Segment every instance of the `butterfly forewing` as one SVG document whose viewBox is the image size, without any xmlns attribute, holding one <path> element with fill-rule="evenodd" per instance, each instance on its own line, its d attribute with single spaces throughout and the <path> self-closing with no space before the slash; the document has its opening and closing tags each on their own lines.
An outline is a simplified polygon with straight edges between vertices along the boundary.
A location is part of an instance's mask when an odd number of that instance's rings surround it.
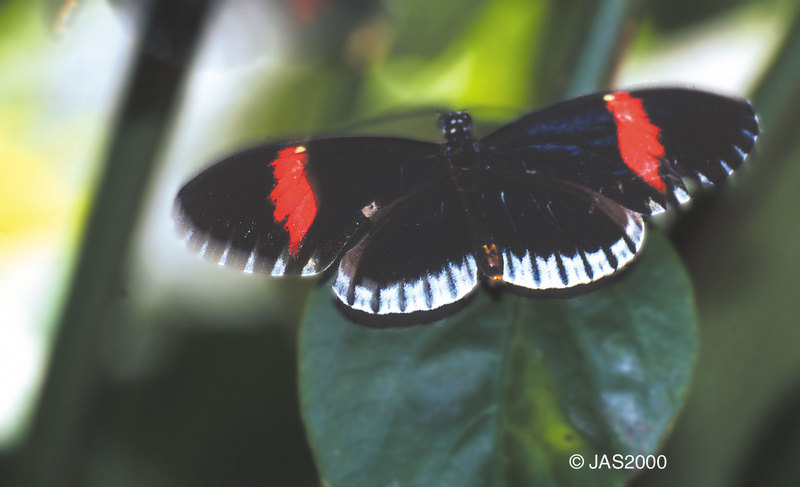
<svg viewBox="0 0 800 487">
<path fill-rule="evenodd" d="M 528 115 L 481 139 L 481 150 L 490 154 L 510 171 L 520 171 L 579 184 L 611 199 L 634 211 L 647 215 L 661 212 L 669 204 L 676 205 L 688 201 L 689 195 L 682 178 L 690 178 L 707 184 L 718 182 L 729 175 L 752 149 L 758 132 L 758 124 L 752 108 L 746 101 L 689 89 L 647 89 L 634 91 L 593 94 L 560 103 Z"/>
<path fill-rule="evenodd" d="M 175 218 L 184 233 L 184 241 L 197 252 L 222 264 L 234 266 L 249 272 L 261 272 L 274 275 L 314 275 L 325 270 L 370 221 L 370 215 L 442 175 L 442 165 L 434 163 L 441 153 L 437 144 L 386 138 L 335 138 L 298 143 L 266 145 L 236 154 L 212 166 L 185 185 L 175 200 Z"/>
<path fill-rule="evenodd" d="M 746 157 L 753 150 L 759 131 L 757 118 L 751 106 L 746 100 L 730 98 L 693 90 L 662 89 L 634 91 L 630 94 L 640 99 L 649 119 L 662 133 L 661 142 L 664 146 L 667 160 L 671 163 L 668 168 L 674 168 L 680 176 L 686 177 L 708 184 L 716 184 L 725 179 L 740 166 Z"/>
</svg>

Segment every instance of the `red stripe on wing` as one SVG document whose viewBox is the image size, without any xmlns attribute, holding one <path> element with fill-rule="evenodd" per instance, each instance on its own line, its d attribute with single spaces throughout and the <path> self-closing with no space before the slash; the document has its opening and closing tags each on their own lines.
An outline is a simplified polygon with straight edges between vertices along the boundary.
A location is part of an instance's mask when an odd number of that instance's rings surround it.
<svg viewBox="0 0 800 487">
<path fill-rule="evenodd" d="M 283 221 L 285 230 L 289 233 L 290 242 L 289 251 L 293 258 L 297 256 L 303 239 L 314 220 L 317 212 L 317 203 L 311 187 L 306 177 L 305 170 L 307 159 L 304 146 L 297 146 L 284 149 L 280 151 L 277 158 L 271 163 L 276 184 L 269 196 L 274 204 L 275 209 L 273 214 L 275 221 Z"/>
<path fill-rule="evenodd" d="M 616 122 L 619 148 L 623 160 L 628 167 L 652 186 L 662 192 L 666 192 L 666 186 L 659 173 L 659 158 L 664 155 L 664 146 L 658 141 L 659 128 L 650 122 L 640 99 L 631 96 L 625 92 L 615 92 L 604 97 L 608 109 L 614 117 Z"/>
</svg>

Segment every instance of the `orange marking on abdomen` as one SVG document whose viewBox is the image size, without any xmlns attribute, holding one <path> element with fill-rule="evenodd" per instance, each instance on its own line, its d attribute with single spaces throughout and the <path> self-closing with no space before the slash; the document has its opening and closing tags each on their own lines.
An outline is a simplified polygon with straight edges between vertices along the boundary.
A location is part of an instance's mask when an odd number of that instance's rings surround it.
<svg viewBox="0 0 800 487">
<path fill-rule="evenodd" d="M 485 262 L 488 267 L 485 271 L 488 278 L 492 281 L 500 281 L 502 278 L 502 272 L 503 262 L 502 257 L 494 243 L 490 242 L 489 244 L 484 244 L 481 248 L 485 255 Z"/>
<path fill-rule="evenodd" d="M 608 109 L 615 118 L 617 129 L 619 151 L 626 165 L 649 184 L 662 192 L 666 191 L 665 184 L 659 173 L 659 158 L 663 156 L 665 152 L 663 145 L 658 141 L 659 128 L 650 122 L 640 99 L 631 96 L 625 92 L 616 92 L 603 97 Z"/>
<path fill-rule="evenodd" d="M 275 207 L 273 214 L 275 221 L 283 221 L 285 230 L 289 233 L 290 242 L 289 249 L 291 256 L 296 257 L 303 239 L 314 220 L 317 212 L 317 203 L 311 187 L 306 177 L 305 168 L 307 161 L 307 157 L 304 146 L 287 147 L 280 151 L 277 158 L 271 163 L 276 183 L 269 196 Z"/>
</svg>

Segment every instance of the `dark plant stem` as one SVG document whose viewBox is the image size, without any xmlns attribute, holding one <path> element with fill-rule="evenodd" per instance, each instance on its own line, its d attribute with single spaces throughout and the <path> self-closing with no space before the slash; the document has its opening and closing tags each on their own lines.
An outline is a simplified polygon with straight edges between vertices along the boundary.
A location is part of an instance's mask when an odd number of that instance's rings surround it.
<svg viewBox="0 0 800 487">
<path fill-rule="evenodd" d="M 101 327 L 108 317 L 109 303 L 119 296 L 129 244 L 158 150 L 161 146 L 188 63 L 169 63 L 155 58 L 143 47 L 138 52 L 131 67 L 129 83 L 121 105 L 116 126 L 111 135 L 102 173 L 86 226 L 76 266 L 57 332 L 44 385 L 28 438 L 22 449 L 18 474 L 19 486 L 65 486 L 82 484 L 81 472 L 85 471 L 82 455 L 92 420 L 92 408 L 102 383 L 98 365 L 98 338 Z M 142 47 L 155 39 L 156 30 L 165 26 L 158 21 L 175 13 L 171 1 L 154 1 L 143 3 L 140 37 Z M 194 45 L 212 0 L 198 0 L 181 15 L 182 32 L 190 47 Z"/>
</svg>

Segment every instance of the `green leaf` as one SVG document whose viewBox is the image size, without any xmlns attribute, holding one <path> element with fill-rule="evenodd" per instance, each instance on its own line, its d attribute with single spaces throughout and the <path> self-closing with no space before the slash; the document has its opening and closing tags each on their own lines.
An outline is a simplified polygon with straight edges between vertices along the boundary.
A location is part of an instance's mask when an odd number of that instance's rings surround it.
<svg viewBox="0 0 800 487">
<path fill-rule="evenodd" d="M 675 253 L 661 235 L 653 231 L 644 254 L 635 269 L 612 285 L 569 301 L 520 298 L 506 291 L 496 300 L 481 292 L 462 312 L 435 323 L 402 329 L 372 330 L 347 321 L 333 303 L 329 290 L 322 286 L 315 294 L 300 333 L 300 382 L 302 410 L 311 444 L 325 485 L 354 487 L 456 485 L 460 486 L 623 485 L 628 472 L 588 469 L 596 453 L 644 454 L 656 452 L 685 400 L 696 350 L 696 322 L 691 287 Z M 587 466 L 576 471 L 567 464 L 570 455 L 583 454 Z"/>
</svg>

